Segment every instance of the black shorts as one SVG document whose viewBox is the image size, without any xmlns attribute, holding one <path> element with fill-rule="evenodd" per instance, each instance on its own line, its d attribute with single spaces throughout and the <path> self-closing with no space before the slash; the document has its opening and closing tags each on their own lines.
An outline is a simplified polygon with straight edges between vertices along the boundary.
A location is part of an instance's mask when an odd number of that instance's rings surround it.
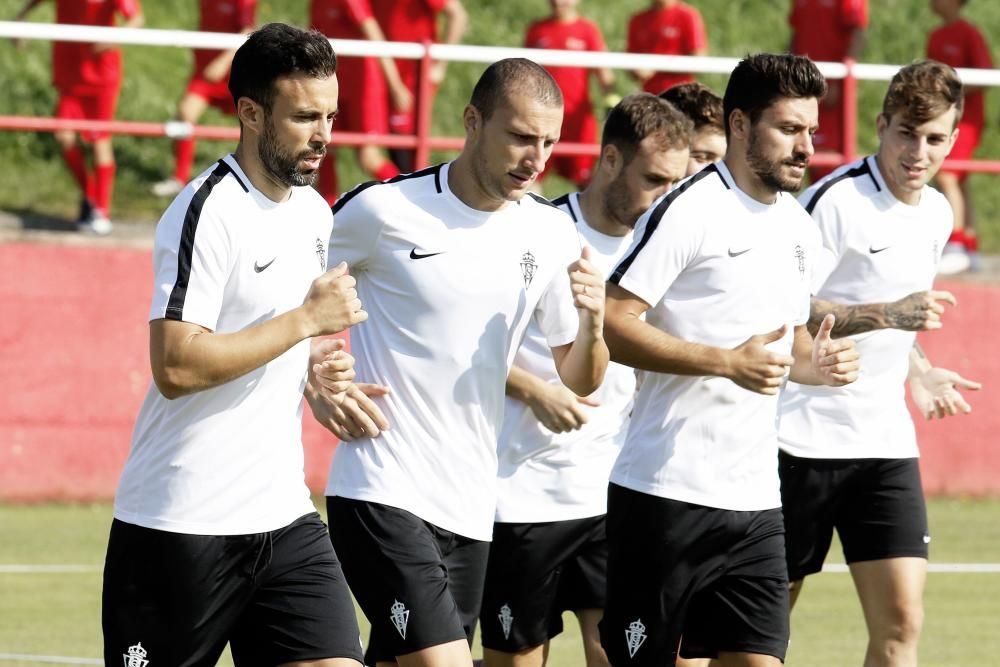
<svg viewBox="0 0 1000 667">
<path fill-rule="evenodd" d="M 538 523 L 495 523 L 480 619 L 483 647 L 510 653 L 541 645 L 562 631 L 562 612 L 568 610 L 603 609 L 605 600 L 607 553 L 606 518 L 602 515 L 583 519 Z"/>
<path fill-rule="evenodd" d="M 324 524 L 317 513 L 309 513 L 282 529 L 260 534 L 224 536 L 191 535 L 150 529 L 115 520 L 112 524 L 104 573 L 102 609 L 105 665 L 118 667 L 130 663 L 129 655 L 137 655 L 152 665 L 214 666 L 229 641 L 235 664 L 279 664 L 287 662 L 345 657 L 361 661 L 360 635 L 353 603 Z"/>
<path fill-rule="evenodd" d="M 786 530 L 786 556 L 790 581 L 795 581 L 820 571 L 830 546 L 834 527 L 839 535 L 847 563 L 902 557 L 928 558 L 929 537 L 926 507 L 921 484 L 918 459 L 812 459 L 796 457 L 779 452 L 779 469 Z"/>
<path fill-rule="evenodd" d="M 788 587 L 784 559 L 783 526 L 780 509 L 757 511 L 736 511 L 713 508 L 658 497 L 610 484 L 607 527 L 609 549 L 607 601 L 600 627 L 602 644 L 612 665 L 674 666 L 679 651 L 684 658 L 716 657 L 719 652 L 741 652 L 769 655 L 784 659 L 789 633 Z"/>
<path fill-rule="evenodd" d="M 471 644 L 482 596 L 489 543 L 464 537 L 437 527 L 404 510 L 382 504 L 337 497 L 326 497 L 331 537 L 343 564 L 348 584 L 371 624 L 371 636 L 365 656 L 366 664 L 372 665 L 379 661 L 394 661 L 397 656 L 460 639 L 466 639 Z"/>
</svg>

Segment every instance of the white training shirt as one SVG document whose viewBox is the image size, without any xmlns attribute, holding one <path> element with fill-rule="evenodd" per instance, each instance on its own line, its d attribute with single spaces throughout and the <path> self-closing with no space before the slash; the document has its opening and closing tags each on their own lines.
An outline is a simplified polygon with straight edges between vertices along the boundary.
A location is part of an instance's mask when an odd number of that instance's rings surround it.
<svg viewBox="0 0 1000 667">
<path fill-rule="evenodd" d="M 152 382 L 137 418 L 130 452 L 117 490 L 114 516 L 121 521 L 166 531 L 208 535 L 250 534 L 275 530 L 314 510 L 304 478 L 301 420 L 309 350 L 307 339 L 267 364 L 225 384 L 172 400 L 165 399 Z M 232 156 L 227 156 L 190 183 L 166 210 L 157 227 L 153 254 L 154 284 L 149 320 L 166 318 L 200 325 L 219 334 L 241 331 L 301 305 L 312 281 L 323 272 L 332 217 L 323 199 L 310 187 L 293 188 L 289 199 L 277 204 L 255 189 Z"/>
<path fill-rule="evenodd" d="M 364 184 L 343 197 L 335 207 L 329 264 L 346 261 L 358 282 L 358 294 L 370 318 L 352 329 L 352 353 L 356 358 L 357 381 L 388 385 L 392 393 L 376 400 L 392 425 L 377 438 L 356 440 L 336 448 L 326 494 L 385 504 L 406 510 L 440 528 L 478 540 L 491 540 L 496 498 L 497 440 L 502 422 L 506 376 L 530 320 L 534 318 L 551 348 L 574 341 L 580 321 L 572 300 L 567 267 L 580 256 L 579 241 L 571 218 L 542 198 L 530 194 L 494 212 L 474 211 L 448 189 L 449 163 L 379 183 Z"/>
<path fill-rule="evenodd" d="M 590 397 L 600 403 L 600 407 L 580 406 L 588 421 L 579 430 L 557 434 L 544 427 L 527 404 L 508 397 L 498 446 L 499 464 L 496 521 L 524 523 L 560 521 L 591 517 L 606 513 L 609 474 L 624 440 L 635 389 L 635 370 L 610 362 L 602 386 Z M 553 201 L 572 217 L 584 242 L 591 247 L 593 263 L 604 275 L 608 274 L 631 244 L 632 232 L 622 236 L 610 236 L 593 229 L 583 217 L 578 193 L 571 193 Z M 537 325 L 533 321 L 514 361 L 515 365 L 550 383 L 561 384 L 550 349 Z"/>
<path fill-rule="evenodd" d="M 766 206 L 740 191 L 723 161 L 702 170 L 662 198 L 639 219 L 632 246 L 609 280 L 650 304 L 645 322 L 685 341 L 732 349 L 752 337 L 789 325 L 789 334 L 769 347 L 777 352 L 791 354 L 794 326 L 808 322 L 811 265 L 819 240 L 807 214 L 790 194 L 780 192 L 775 203 Z M 777 397 L 751 392 L 722 377 L 677 375 L 640 371 L 637 397 L 626 441 L 611 474 L 611 482 L 647 494 L 710 507 L 732 510 L 761 510 L 780 507 L 777 467 Z"/>
<path fill-rule="evenodd" d="M 801 199 L 821 232 L 823 248 L 819 268 L 814 277 L 814 292 L 820 299 L 848 305 L 894 301 L 917 291 L 931 289 L 945 243 L 952 229 L 952 211 L 946 199 L 937 190 L 925 185 L 917 205 L 902 204 L 887 188 L 874 155 L 840 168 L 805 192 Z M 852 336 L 861 358 L 859 380 L 841 388 L 790 384 L 780 401 L 780 447 L 794 456 L 810 458 L 908 458 L 918 456 L 914 427 L 905 403 L 905 385 L 915 333 L 888 328 Z"/>
</svg>

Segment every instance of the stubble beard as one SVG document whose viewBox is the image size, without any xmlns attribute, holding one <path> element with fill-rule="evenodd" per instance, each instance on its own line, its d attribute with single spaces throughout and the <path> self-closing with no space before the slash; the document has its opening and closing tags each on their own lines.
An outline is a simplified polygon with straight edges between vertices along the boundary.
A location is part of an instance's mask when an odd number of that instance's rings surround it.
<svg viewBox="0 0 1000 667">
<path fill-rule="evenodd" d="M 783 176 L 781 170 L 788 160 L 781 160 L 775 161 L 768 158 L 761 148 L 757 133 L 751 132 L 746 155 L 748 166 L 763 183 L 776 192 L 795 192 L 801 189 L 804 176 L 797 179 Z M 788 159 L 808 165 L 808 156 L 801 153 L 795 153 Z"/>
<path fill-rule="evenodd" d="M 299 167 L 299 161 L 308 155 L 313 154 L 325 155 L 327 146 L 311 145 L 309 149 L 294 156 L 281 148 L 270 118 L 266 118 L 258 150 L 259 158 L 266 169 L 280 182 L 289 187 L 312 186 L 318 177 L 318 169 L 311 172 L 304 172 Z"/>
</svg>

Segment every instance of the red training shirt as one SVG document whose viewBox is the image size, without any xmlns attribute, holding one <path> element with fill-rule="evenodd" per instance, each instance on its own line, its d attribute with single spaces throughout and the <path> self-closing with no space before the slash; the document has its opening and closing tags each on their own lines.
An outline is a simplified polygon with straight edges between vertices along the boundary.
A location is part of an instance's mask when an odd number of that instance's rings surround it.
<svg viewBox="0 0 1000 667">
<path fill-rule="evenodd" d="M 853 30 L 866 28 L 868 24 L 868 0 L 794 0 L 789 20 L 793 32 L 791 49 L 793 53 L 807 56 L 816 61 L 841 61 L 846 56 Z"/>
<path fill-rule="evenodd" d="M 374 15 L 370 0 L 312 0 L 310 12 L 310 26 L 328 37 L 336 39 L 352 39 L 357 40 L 366 39 L 359 26 Z"/>
<path fill-rule="evenodd" d="M 372 8 L 377 21 L 389 41 L 406 42 L 422 42 L 426 40 L 434 43 L 437 39 L 437 16 L 445 7 L 447 0 L 372 0 Z M 396 59 L 396 66 L 404 83 L 411 92 L 415 92 L 420 62 L 415 60 Z"/>
<path fill-rule="evenodd" d="M 117 47 L 96 53 L 92 43 L 57 42 L 53 45 L 53 82 L 56 87 L 63 90 L 74 88 L 97 89 L 113 88 L 120 84 L 122 73 L 121 52 Z M 62 24 L 101 26 L 115 26 L 117 13 L 128 19 L 141 12 L 138 0 L 56 0 L 56 22 Z"/>
<path fill-rule="evenodd" d="M 257 0 L 200 0 L 200 19 L 199 30 L 209 32 L 232 33 L 240 33 L 254 26 L 257 4 Z M 220 54 L 221 50 L 205 49 L 194 49 L 196 77 L 201 75 L 206 67 Z"/>
<path fill-rule="evenodd" d="M 563 22 L 551 17 L 532 23 L 527 30 L 524 46 L 529 48 L 588 51 L 605 51 L 606 47 L 603 37 L 598 27 L 592 22 L 582 17 L 570 22 Z M 546 67 L 562 90 L 566 114 L 582 105 L 589 105 L 588 68 L 580 67 Z"/>
<path fill-rule="evenodd" d="M 707 46 L 707 36 L 702 18 L 697 9 L 683 3 L 679 3 L 671 8 L 653 8 L 633 15 L 629 22 L 626 48 L 627 52 L 666 55 L 691 55 Z M 645 91 L 656 94 L 676 85 L 694 80 L 690 73 L 658 72 L 643 85 Z"/>
<path fill-rule="evenodd" d="M 989 48 L 981 32 L 972 24 L 964 20 L 960 19 L 952 23 L 938 28 L 931 32 L 928 39 L 927 56 L 956 68 L 992 69 L 993 65 Z M 966 95 L 962 121 L 980 128 L 984 126 L 984 96 L 982 91 L 973 91 Z"/>
</svg>

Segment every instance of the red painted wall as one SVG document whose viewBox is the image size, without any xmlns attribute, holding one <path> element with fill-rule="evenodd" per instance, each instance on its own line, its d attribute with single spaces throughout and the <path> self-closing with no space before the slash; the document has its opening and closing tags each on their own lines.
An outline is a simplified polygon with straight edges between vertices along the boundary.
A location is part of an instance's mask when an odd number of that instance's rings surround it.
<svg viewBox="0 0 1000 667">
<path fill-rule="evenodd" d="M 127 453 L 133 421 L 149 383 L 146 324 L 151 276 L 149 251 L 14 243 L 0 247 L 0 500 L 21 501 L 106 499 L 113 495 L 121 466 Z M 945 330 L 920 336 L 922 344 L 936 364 L 950 367 L 987 385 L 971 397 L 976 409 L 972 415 L 919 425 L 925 487 L 932 493 L 1000 495 L 1000 447 L 995 445 L 1000 428 L 1000 356 L 990 344 L 1000 327 L 1000 286 L 943 283 L 938 287 L 954 290 L 960 305 L 947 314 Z M 321 493 L 335 441 L 314 423 L 307 410 L 304 433 L 308 483 L 313 490 Z"/>
</svg>

